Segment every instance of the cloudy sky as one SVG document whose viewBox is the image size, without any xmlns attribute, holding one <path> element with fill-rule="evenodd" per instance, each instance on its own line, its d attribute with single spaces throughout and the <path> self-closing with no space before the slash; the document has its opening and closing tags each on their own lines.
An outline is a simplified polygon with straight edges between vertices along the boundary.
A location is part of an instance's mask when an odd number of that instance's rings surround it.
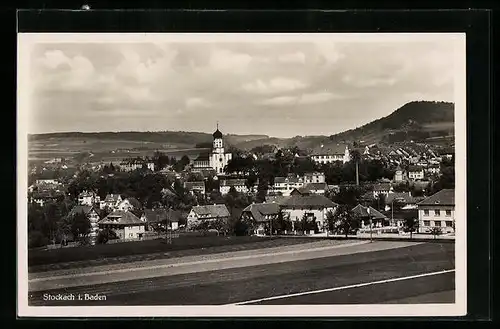
<svg viewBox="0 0 500 329">
<path fill-rule="evenodd" d="M 409 101 L 418 100 L 453 101 L 454 57 L 454 43 L 443 41 L 354 42 L 305 39 L 291 42 L 260 42 L 244 40 L 240 42 L 206 41 L 202 42 L 80 43 L 38 43 L 32 49 L 30 56 L 31 103 L 30 110 L 31 123 L 29 133 L 76 131 L 192 131 L 213 132 L 217 120 L 223 133 L 260 134 L 282 137 L 301 135 L 328 135 L 356 127 L 388 114 Z"/>
</svg>

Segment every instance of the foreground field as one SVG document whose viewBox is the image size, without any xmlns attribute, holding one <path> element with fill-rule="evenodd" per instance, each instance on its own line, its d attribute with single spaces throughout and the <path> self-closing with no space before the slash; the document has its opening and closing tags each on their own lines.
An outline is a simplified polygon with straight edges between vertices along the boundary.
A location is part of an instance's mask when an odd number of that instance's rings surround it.
<svg viewBox="0 0 500 329">
<path fill-rule="evenodd" d="M 298 244 L 312 241 L 310 239 L 304 238 L 283 239 L 271 237 L 241 236 L 212 236 L 206 237 L 183 236 L 172 240 L 172 244 L 168 244 L 166 240 L 153 240 L 134 242 L 128 242 L 112 244 L 48 250 L 29 250 L 28 255 L 29 272 L 36 272 L 79 267 L 83 267 L 159 259 L 235 251 L 274 247 Z"/>
<path fill-rule="evenodd" d="M 95 284 L 82 283 L 76 286 L 46 290 L 38 289 L 29 293 L 30 305 L 192 305 L 261 304 L 359 304 L 382 303 L 409 303 L 413 301 L 424 303 L 453 303 L 455 286 L 454 277 L 454 244 L 446 243 L 423 243 L 415 244 L 405 243 L 373 242 L 331 249 L 328 255 L 321 251 L 321 257 L 294 261 L 276 262 L 264 264 L 251 263 L 247 266 L 227 267 L 211 270 L 207 267 L 180 274 L 174 271 L 161 276 Z M 45 301 L 43 296 L 58 294 L 105 296 L 104 300 Z"/>
</svg>

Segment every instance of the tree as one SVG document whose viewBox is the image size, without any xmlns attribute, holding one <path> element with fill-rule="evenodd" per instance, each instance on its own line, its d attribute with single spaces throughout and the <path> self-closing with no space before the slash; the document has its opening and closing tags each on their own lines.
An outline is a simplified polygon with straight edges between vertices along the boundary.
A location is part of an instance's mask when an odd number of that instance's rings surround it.
<svg viewBox="0 0 500 329">
<path fill-rule="evenodd" d="M 356 185 L 359 186 L 359 164 L 361 161 L 361 154 L 356 150 L 352 150 L 350 153 L 350 158 L 353 163 L 355 163 L 356 167 Z"/>
<path fill-rule="evenodd" d="M 108 228 L 101 230 L 98 235 L 96 243 L 99 244 L 105 244 L 110 240 L 118 239 L 118 237 L 115 231 Z"/>
<path fill-rule="evenodd" d="M 327 217 L 329 224 L 332 228 L 332 231 L 336 234 L 344 234 L 347 239 L 349 234 L 356 233 L 359 228 L 359 218 L 358 218 L 352 214 L 350 206 L 346 205 L 339 205 L 335 212 Z"/>
<path fill-rule="evenodd" d="M 265 197 L 267 196 L 268 188 L 268 182 L 267 178 L 261 177 L 259 179 L 257 194 L 257 202 L 261 203 L 265 201 Z"/>
<path fill-rule="evenodd" d="M 404 232 L 410 233 L 410 238 L 412 238 L 413 232 L 414 232 L 418 229 L 419 225 L 418 219 L 417 219 L 414 217 L 409 217 L 404 219 Z"/>
<path fill-rule="evenodd" d="M 442 234 L 442 229 L 439 227 L 433 227 L 430 232 L 434 237 L 435 240 L 436 238 L 436 237 Z"/>
<path fill-rule="evenodd" d="M 86 214 L 82 212 L 77 212 L 73 217 L 71 223 L 71 232 L 73 235 L 76 241 L 80 241 L 83 244 L 85 244 L 86 239 L 88 235 L 90 232 L 91 226 L 90 221 Z"/>
</svg>

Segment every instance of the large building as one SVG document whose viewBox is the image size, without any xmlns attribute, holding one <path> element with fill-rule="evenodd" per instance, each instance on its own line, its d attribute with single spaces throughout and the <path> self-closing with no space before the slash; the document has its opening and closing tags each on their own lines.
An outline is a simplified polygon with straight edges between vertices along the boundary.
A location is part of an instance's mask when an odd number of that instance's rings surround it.
<svg viewBox="0 0 500 329">
<path fill-rule="evenodd" d="M 417 204 L 418 208 L 419 230 L 422 233 L 429 233 L 432 229 L 437 227 L 440 228 L 443 233 L 450 233 L 455 231 L 455 189 L 444 189 L 427 198 Z"/>
<path fill-rule="evenodd" d="M 311 156 L 311 158 L 315 163 L 320 164 L 324 164 L 333 163 L 338 161 L 343 163 L 350 162 L 350 153 L 348 145 L 337 145 L 330 147 L 324 148 L 322 144 L 319 149 L 315 150 Z"/>
<path fill-rule="evenodd" d="M 195 160 L 193 166 L 195 170 L 193 171 L 199 171 L 205 169 L 213 169 L 217 175 L 223 175 L 225 167 L 232 158 L 232 154 L 228 152 L 225 152 L 224 146 L 223 135 L 219 130 L 217 124 L 217 130 L 213 134 L 212 152 L 208 155 L 208 159 L 202 156 Z"/>
</svg>

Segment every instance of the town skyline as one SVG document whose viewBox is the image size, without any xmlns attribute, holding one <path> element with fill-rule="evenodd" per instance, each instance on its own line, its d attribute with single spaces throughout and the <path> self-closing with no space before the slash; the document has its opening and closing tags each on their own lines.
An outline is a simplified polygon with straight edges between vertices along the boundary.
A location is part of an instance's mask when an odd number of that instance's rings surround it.
<svg viewBox="0 0 500 329">
<path fill-rule="evenodd" d="M 407 103 L 414 101 L 435 101 L 454 102 L 454 67 L 455 41 L 452 37 L 429 40 L 389 40 L 384 42 L 357 41 L 299 38 L 285 42 L 253 42 L 242 37 L 242 41 L 223 42 L 209 38 L 204 42 L 191 42 L 67 43 L 37 43 L 31 48 L 30 63 L 32 81 L 30 85 L 30 122 L 27 129 L 30 134 L 68 132 L 177 131 L 213 133 L 217 120 L 223 134 L 260 135 L 282 138 L 298 136 L 327 136 L 358 127 L 388 115 Z"/>
</svg>

